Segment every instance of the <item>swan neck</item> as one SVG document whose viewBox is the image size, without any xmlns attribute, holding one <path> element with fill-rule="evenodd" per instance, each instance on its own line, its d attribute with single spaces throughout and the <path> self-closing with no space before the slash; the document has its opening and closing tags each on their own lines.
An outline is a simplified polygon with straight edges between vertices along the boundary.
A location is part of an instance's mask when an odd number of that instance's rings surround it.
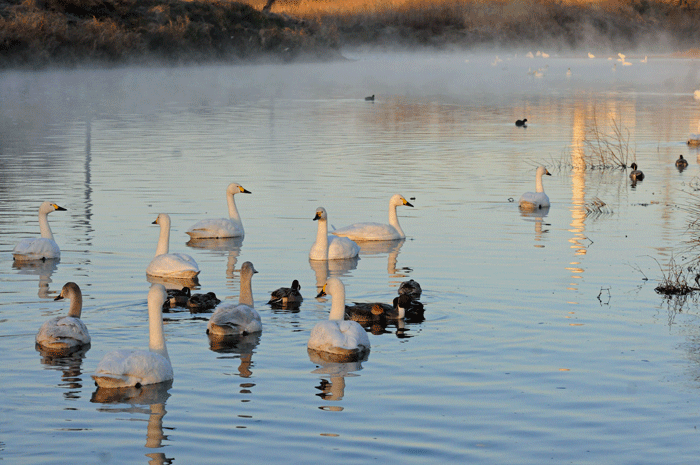
<svg viewBox="0 0 700 465">
<path fill-rule="evenodd" d="M 165 341 L 162 317 L 162 307 L 156 302 L 149 302 L 149 350 L 159 354 L 170 361 Z"/>
<path fill-rule="evenodd" d="M 163 222 L 160 226 L 160 232 L 159 239 L 155 256 L 158 256 L 163 254 L 167 254 L 169 251 L 169 246 L 170 226 L 169 222 Z"/>
<path fill-rule="evenodd" d="M 75 318 L 80 318 L 82 310 L 82 295 L 73 293 L 70 300 L 70 304 L 68 316 Z"/>
<path fill-rule="evenodd" d="M 344 289 L 335 289 L 332 295 L 332 300 L 331 311 L 329 316 L 329 320 L 344 320 L 345 314 L 345 294 Z"/>
<path fill-rule="evenodd" d="M 252 292 L 252 273 L 248 276 L 241 276 L 241 286 L 239 298 L 239 304 L 250 306 L 252 308 L 254 308 L 254 302 Z"/>
<path fill-rule="evenodd" d="M 319 259 L 324 260 L 328 260 L 328 249 L 329 245 L 327 220 L 323 219 L 318 219 L 318 225 L 317 236 L 314 247 L 314 248 L 321 253 Z"/>
<path fill-rule="evenodd" d="M 39 212 L 39 223 L 41 235 L 42 238 L 53 240 L 54 238 L 50 227 L 48 221 L 48 213 L 44 212 Z"/>
<path fill-rule="evenodd" d="M 543 193 L 544 191 L 542 182 L 542 178 L 543 174 L 540 172 L 538 172 L 536 176 L 536 192 L 539 193 Z"/>
<path fill-rule="evenodd" d="M 230 219 L 234 220 L 242 225 L 242 222 L 239 214 L 237 208 L 235 201 L 235 194 L 227 194 L 227 200 L 229 215 Z"/>
<path fill-rule="evenodd" d="M 397 205 L 390 204 L 388 212 L 389 224 L 396 229 L 402 239 L 405 235 L 399 223 L 397 212 Z"/>
</svg>

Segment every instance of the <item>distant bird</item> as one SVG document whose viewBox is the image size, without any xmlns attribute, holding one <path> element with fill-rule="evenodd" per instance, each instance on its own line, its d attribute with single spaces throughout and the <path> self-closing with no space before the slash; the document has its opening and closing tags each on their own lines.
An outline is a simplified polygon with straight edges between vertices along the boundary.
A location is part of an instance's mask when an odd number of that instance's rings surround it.
<svg viewBox="0 0 700 465">
<path fill-rule="evenodd" d="M 527 53 L 526 56 L 528 58 L 534 58 L 534 56 L 531 51 Z"/>
<path fill-rule="evenodd" d="M 284 306 L 286 305 L 299 303 L 304 300 L 299 291 L 301 287 L 298 280 L 294 279 L 290 288 L 283 287 L 276 290 L 271 293 L 271 298 L 267 303 L 273 307 Z"/>
<path fill-rule="evenodd" d="M 370 95 L 372 96 L 365 97 L 365 101 L 374 101 L 375 99 L 375 95 Z"/>
<path fill-rule="evenodd" d="M 515 125 L 518 127 L 526 127 L 527 118 L 526 120 L 526 118 L 521 120 L 516 120 Z"/>
<path fill-rule="evenodd" d="M 572 72 L 570 68 L 569 67 L 566 73 L 566 76 L 569 77 L 573 76 L 572 75 Z"/>
<path fill-rule="evenodd" d="M 676 159 L 675 165 L 677 168 L 682 169 L 686 168 L 688 165 L 688 161 L 685 159 L 684 158 L 682 154 L 681 154 L 677 160 Z"/>
<path fill-rule="evenodd" d="M 494 62 L 493 61 L 492 66 L 497 66 L 499 62 L 500 62 L 504 61 L 501 59 L 497 56 L 496 55 Z"/>
<path fill-rule="evenodd" d="M 647 63 L 648 58 L 646 55 L 643 60 L 642 58 L 640 61 L 642 63 Z"/>
<path fill-rule="evenodd" d="M 588 52 L 588 58 L 592 58 L 591 59 L 595 58 L 595 55 L 591 54 L 593 53 Z"/>
<path fill-rule="evenodd" d="M 696 100 L 700 100 L 700 90 L 695 90 L 694 93 L 694 97 Z"/>
<path fill-rule="evenodd" d="M 630 167 L 633 171 L 629 175 L 631 180 L 634 182 L 638 181 L 642 181 L 645 177 L 643 172 L 642 171 L 638 169 L 638 167 L 636 163 L 632 163 Z"/>
<path fill-rule="evenodd" d="M 213 292 L 192 294 L 189 287 L 184 287 L 180 290 L 174 289 L 167 290 L 168 297 L 163 306 L 163 310 L 166 311 L 170 308 L 177 307 L 189 308 L 192 313 L 200 313 L 205 312 L 214 308 L 220 303 L 220 301 Z"/>
</svg>

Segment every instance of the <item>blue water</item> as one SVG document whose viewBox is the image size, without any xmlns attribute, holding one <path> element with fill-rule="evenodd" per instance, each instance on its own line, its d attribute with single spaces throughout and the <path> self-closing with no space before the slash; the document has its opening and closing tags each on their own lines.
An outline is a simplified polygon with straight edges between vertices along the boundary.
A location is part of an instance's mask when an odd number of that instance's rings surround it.
<svg viewBox="0 0 700 465">
<path fill-rule="evenodd" d="M 0 409 L 0 459 L 12 463 L 308 463 L 333 460 L 346 464 L 389 463 L 694 463 L 700 455 L 698 436 L 700 357 L 697 299 L 666 300 L 653 291 L 671 259 L 684 264 L 694 257 L 688 205 L 695 201 L 698 155 L 684 143 L 698 127 L 700 105 L 692 96 L 698 85 L 696 61 L 654 57 L 612 70 L 614 60 L 567 57 L 532 59 L 505 53 L 496 67 L 492 55 L 351 55 L 348 62 L 306 65 L 9 72 L 0 73 L 0 351 L 4 354 Z M 146 268 L 155 252 L 159 228 L 151 224 L 162 211 L 172 216 L 171 251 L 191 254 L 200 265 L 200 290 L 237 300 L 241 263 L 254 262 L 253 292 L 264 332 L 224 348 L 212 346 L 205 332 L 208 314 L 165 313 L 165 334 L 175 374 L 173 384 L 117 394 L 98 391 L 90 377 L 103 354 L 118 348 L 147 347 Z M 310 359 L 305 346 L 313 324 L 328 317 L 330 300 L 314 298 L 328 273 L 344 280 L 348 301 L 391 301 L 402 281 L 413 278 L 422 285 L 426 320 L 372 331 L 369 359 L 356 364 L 326 364 Z M 336 228 L 358 221 L 386 221 L 388 199 L 401 192 L 415 207 L 398 209 L 406 241 L 363 247 L 359 260 L 314 269 L 307 255 L 316 235 L 315 208 L 323 205 Z M 83 318 L 93 338 L 89 351 L 55 361 L 34 349 L 34 335 L 45 319 L 67 313 L 68 302 L 52 300 L 67 281 L 76 281 L 84 292 Z M 571 169 L 594 122 L 605 132 L 617 123 L 624 131 L 627 149 L 648 177 L 632 187 L 624 170 Z M 185 230 L 201 218 L 226 216 L 225 188 L 237 181 L 253 194 L 235 197 L 246 229 L 246 238 L 207 249 L 188 246 Z M 48 216 L 62 255 L 60 262 L 31 267 L 13 265 L 11 250 L 20 239 L 38 235 L 37 209 L 47 199 L 68 209 Z M 536 165 L 545 163 L 552 174 L 543 181 L 553 207 L 543 215 L 521 215 L 516 199 L 533 188 Z M 266 303 L 272 290 L 289 284 L 298 278 L 305 300 L 298 311 L 272 310 Z M 601 214 L 586 216 L 585 206 L 598 197 L 610 207 Z M 691 165 L 680 173 L 672 163 L 683 153 Z M 527 116 L 527 130 L 513 126 Z M 541 79 L 527 72 L 542 67 Z"/>
</svg>

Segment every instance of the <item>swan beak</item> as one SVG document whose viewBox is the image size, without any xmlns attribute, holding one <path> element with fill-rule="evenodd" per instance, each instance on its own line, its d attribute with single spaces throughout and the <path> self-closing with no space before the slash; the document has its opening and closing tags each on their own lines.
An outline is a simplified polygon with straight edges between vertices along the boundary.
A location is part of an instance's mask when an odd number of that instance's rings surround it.
<svg viewBox="0 0 700 465">
<path fill-rule="evenodd" d="M 325 291 L 326 287 L 326 285 L 323 286 L 323 287 L 316 297 L 317 298 L 319 298 L 327 295 Z"/>
<path fill-rule="evenodd" d="M 314 215 L 313 221 L 319 220 L 321 218 L 321 214 L 318 212 L 316 212 L 315 217 Z"/>
<path fill-rule="evenodd" d="M 411 203 L 404 199 L 403 201 L 405 206 L 414 207 Z"/>
<path fill-rule="evenodd" d="M 56 211 L 68 211 L 65 208 L 61 207 L 56 204 L 52 204 L 52 205 Z"/>
<path fill-rule="evenodd" d="M 157 219 L 155 220 L 150 224 L 158 224 L 158 219 Z"/>
<path fill-rule="evenodd" d="M 551 174 L 547 169 L 545 172 L 545 175 L 547 175 L 551 176 Z"/>
<path fill-rule="evenodd" d="M 241 186 L 239 186 L 240 192 L 243 193 L 247 194 L 251 194 L 251 192 Z"/>
<path fill-rule="evenodd" d="M 60 294 L 54 298 L 54 301 L 61 300 L 64 298 L 62 294 L 62 293 Z"/>
</svg>

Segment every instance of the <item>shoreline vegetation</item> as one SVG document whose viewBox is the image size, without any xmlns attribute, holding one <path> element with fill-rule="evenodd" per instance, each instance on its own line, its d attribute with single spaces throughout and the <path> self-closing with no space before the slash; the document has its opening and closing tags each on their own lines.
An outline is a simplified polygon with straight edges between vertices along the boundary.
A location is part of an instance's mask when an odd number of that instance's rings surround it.
<svg viewBox="0 0 700 465">
<path fill-rule="evenodd" d="M 457 50 L 525 50 L 529 47 L 565 53 L 577 50 L 605 52 L 619 49 L 700 58 L 700 0 L 604 0 L 594 1 L 572 0 L 391 0 L 251 0 L 247 3 L 217 0 L 0 0 L 0 68 L 39 69 L 49 67 L 200 64 L 205 63 L 225 63 L 286 62 L 294 60 L 318 61 L 342 58 L 342 48 Z"/>
</svg>

